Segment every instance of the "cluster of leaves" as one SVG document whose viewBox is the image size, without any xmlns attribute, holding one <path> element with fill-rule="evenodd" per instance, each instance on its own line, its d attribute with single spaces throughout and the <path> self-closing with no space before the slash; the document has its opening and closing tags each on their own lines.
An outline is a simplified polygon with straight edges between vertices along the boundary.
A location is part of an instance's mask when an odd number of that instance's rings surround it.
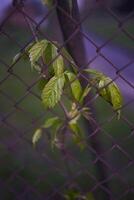
<svg viewBox="0 0 134 200">
<path fill-rule="evenodd" d="M 71 106 L 70 111 L 66 112 L 65 120 L 61 120 L 60 118 L 56 117 L 52 117 L 46 120 L 44 124 L 38 129 L 36 131 L 33 137 L 33 144 L 36 144 L 43 134 L 43 130 L 50 128 L 54 130 L 55 134 L 54 132 L 52 139 L 52 146 L 53 144 L 57 145 L 57 140 L 58 138 L 57 133 L 64 125 L 67 118 L 68 120 L 67 128 L 71 130 L 73 139 L 81 148 L 83 147 L 82 136 L 80 128 L 78 125 L 78 121 L 82 115 L 86 117 L 89 113 L 89 109 L 85 107 L 80 109 L 80 106 L 90 90 L 89 85 L 83 90 L 79 80 L 78 81 L 77 75 L 74 71 L 72 65 L 70 68 L 66 69 L 65 65 L 65 61 L 64 57 L 68 58 L 73 64 L 74 62 L 73 60 L 66 50 L 63 47 L 60 55 L 57 47 L 57 43 L 53 44 L 46 40 L 42 40 L 35 43 L 29 48 L 27 52 L 29 56 L 31 64 L 32 69 L 35 69 L 38 73 L 42 74 L 39 84 L 41 91 L 41 95 L 42 101 L 45 107 L 49 109 L 53 109 L 57 105 L 60 103 L 64 90 L 69 89 L 71 96 Z M 43 62 L 43 68 L 45 68 L 45 72 L 42 73 L 41 64 L 39 64 Z"/>
<path fill-rule="evenodd" d="M 116 84 L 108 77 L 102 73 L 98 71 L 91 69 L 87 69 L 83 71 L 90 74 L 90 81 L 86 88 L 82 88 L 81 84 L 78 78 L 78 73 L 76 69 L 74 71 L 74 61 L 65 48 L 60 49 L 58 44 L 55 42 L 51 42 L 47 40 L 41 40 L 30 44 L 25 50 L 25 54 L 17 54 L 14 59 L 14 63 L 19 56 L 23 56 L 24 57 L 26 53 L 29 58 L 31 64 L 31 68 L 37 71 L 41 77 L 39 83 L 39 87 L 41 90 L 41 95 L 42 101 L 46 109 L 53 109 L 59 104 L 61 105 L 63 93 L 67 90 L 71 96 L 70 105 L 70 109 L 68 110 L 65 101 L 63 107 L 65 115 L 65 119 L 60 119 L 58 116 L 47 119 L 41 127 L 35 131 L 32 141 L 34 145 L 39 141 L 46 129 L 52 129 L 52 145 L 59 147 L 60 142 L 58 141 L 61 130 L 65 127 L 71 131 L 73 140 L 76 143 L 82 148 L 85 146 L 84 135 L 82 131 L 80 130 L 79 121 L 82 116 L 90 120 L 91 114 L 89 108 L 83 106 L 84 100 L 95 84 L 98 94 L 106 101 L 111 104 L 113 108 L 117 113 L 119 119 L 120 115 L 120 111 L 122 104 L 122 99 L 120 91 Z M 66 62 L 66 58 L 70 60 L 72 64 L 70 65 Z"/>
</svg>

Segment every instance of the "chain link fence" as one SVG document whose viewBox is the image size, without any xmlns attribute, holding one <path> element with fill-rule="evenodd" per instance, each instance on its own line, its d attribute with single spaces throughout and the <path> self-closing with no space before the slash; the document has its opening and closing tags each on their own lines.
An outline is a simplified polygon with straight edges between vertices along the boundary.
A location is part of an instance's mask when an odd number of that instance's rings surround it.
<svg viewBox="0 0 134 200">
<path fill-rule="evenodd" d="M 131 12 L 126 15 L 121 15 L 113 10 L 105 1 L 87 1 L 79 1 L 80 14 L 76 18 L 68 13 L 64 3 L 57 1 L 49 9 L 40 3 L 32 1 L 13 1 L 9 7 L 5 12 L 0 25 L 0 101 L 1 108 L 0 113 L 0 195 L 3 200 L 13 199 L 20 200 L 46 200 L 51 199 L 58 200 L 67 199 L 66 195 L 68 191 L 72 192 L 77 191 L 81 196 L 75 198 L 71 197 L 69 199 L 110 200 L 134 200 L 134 152 L 133 142 L 134 136 L 134 84 L 133 80 L 134 72 L 134 59 L 133 55 L 134 37 L 134 12 Z M 19 58 L 13 64 L 12 59 L 16 54 L 24 52 L 28 45 L 38 39 L 47 39 L 51 41 L 57 41 L 61 44 L 60 49 L 67 46 L 73 57 L 76 62 L 76 67 L 79 68 L 79 77 L 86 81 L 89 80 L 86 76 L 81 73 L 82 69 L 88 67 L 98 69 L 112 78 L 120 87 L 124 101 L 121 111 L 121 119 L 118 121 L 116 115 L 109 104 L 105 103 L 98 93 L 92 94 L 86 105 L 94 107 L 95 113 L 88 127 L 95 126 L 94 130 L 87 130 L 87 126 L 81 125 L 84 132 L 87 132 L 86 139 L 88 146 L 82 151 L 69 141 L 64 153 L 59 150 L 52 151 L 47 135 L 45 134 L 35 149 L 32 144 L 32 137 L 34 132 L 47 117 L 53 115 L 61 117 L 62 108 L 55 110 L 44 110 L 37 84 L 40 77 L 30 68 L 30 63 Z M 69 98 L 67 94 L 63 94 L 66 102 Z M 74 43 L 68 47 L 70 41 Z"/>
</svg>

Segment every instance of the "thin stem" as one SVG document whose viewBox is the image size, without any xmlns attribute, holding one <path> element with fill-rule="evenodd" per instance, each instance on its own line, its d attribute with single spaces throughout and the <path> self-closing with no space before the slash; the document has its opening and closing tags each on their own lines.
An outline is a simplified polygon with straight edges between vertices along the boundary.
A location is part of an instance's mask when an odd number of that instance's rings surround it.
<svg viewBox="0 0 134 200">
<path fill-rule="evenodd" d="M 69 119 L 69 115 L 67 110 L 63 102 L 64 101 L 60 101 L 59 103 L 64 113 L 67 120 Z"/>
</svg>

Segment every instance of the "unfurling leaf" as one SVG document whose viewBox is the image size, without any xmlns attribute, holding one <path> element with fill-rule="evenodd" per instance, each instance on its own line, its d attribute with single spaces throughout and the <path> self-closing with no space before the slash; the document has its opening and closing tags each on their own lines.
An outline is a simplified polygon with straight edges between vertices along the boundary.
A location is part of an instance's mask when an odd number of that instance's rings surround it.
<svg viewBox="0 0 134 200">
<path fill-rule="evenodd" d="M 34 134 L 32 140 L 33 145 L 35 146 L 37 142 L 41 139 L 42 133 L 42 129 L 37 129 Z"/>
<path fill-rule="evenodd" d="M 82 94 L 82 88 L 80 82 L 74 73 L 67 71 L 66 70 L 65 74 L 67 77 L 70 83 L 70 88 L 71 86 L 72 93 L 75 99 L 79 102 Z"/>
<path fill-rule="evenodd" d="M 40 57 L 43 56 L 44 53 L 48 43 L 46 40 L 42 40 L 38 42 L 37 42 L 30 48 L 28 52 L 29 52 L 29 56 L 32 68 L 37 69 L 35 70 L 40 71 L 40 67 L 38 63 L 37 63 Z"/>
<path fill-rule="evenodd" d="M 79 120 L 80 116 L 81 116 L 79 111 L 78 110 L 76 103 L 72 103 L 72 105 L 71 109 L 69 113 L 70 120 L 70 124 L 78 123 L 76 122 Z"/>
<path fill-rule="evenodd" d="M 43 127 L 44 128 L 49 128 L 55 126 L 57 123 L 58 125 L 60 121 L 59 117 L 52 117 L 48 119 L 47 119 L 44 124 Z"/>
<path fill-rule="evenodd" d="M 45 86 L 42 92 L 42 96 L 41 94 L 42 100 L 44 105 L 49 108 L 53 108 L 60 100 L 62 94 L 65 81 L 64 75 L 62 75 L 58 77 L 55 76 L 51 78 Z"/>
</svg>

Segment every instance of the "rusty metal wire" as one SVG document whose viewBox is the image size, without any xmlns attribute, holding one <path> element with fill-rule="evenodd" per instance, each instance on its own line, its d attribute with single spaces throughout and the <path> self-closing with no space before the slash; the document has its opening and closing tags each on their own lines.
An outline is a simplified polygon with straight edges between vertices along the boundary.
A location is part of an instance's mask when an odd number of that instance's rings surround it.
<svg viewBox="0 0 134 200">
<path fill-rule="evenodd" d="M 50 9 L 44 9 L 41 17 L 37 20 L 30 10 L 29 12 L 26 1 L 14 1 L 10 8 L 6 13 L 0 25 L 0 61 L 1 65 L 0 86 L 0 102 L 1 106 L 0 115 L 0 193 L 1 199 L 35 200 L 42 199 L 64 199 L 64 194 L 67 189 L 76 188 L 83 195 L 92 192 L 97 200 L 103 199 L 103 193 L 107 194 L 107 199 L 112 200 L 129 200 L 134 198 L 134 149 L 133 145 L 134 131 L 134 85 L 131 77 L 134 75 L 134 64 L 133 49 L 128 47 L 124 47 L 119 48 L 120 45 L 113 45 L 115 40 L 127 40 L 132 48 L 134 44 L 134 37 L 133 32 L 128 28 L 128 24 L 132 26 L 134 18 L 134 12 L 122 17 L 114 11 L 102 1 L 95 1 L 95 6 L 88 9 L 81 17 L 80 22 L 78 22 L 62 8 L 55 3 Z M 117 81 L 121 87 L 122 93 L 124 97 L 124 101 L 122 109 L 121 119 L 117 122 L 116 115 L 112 110 L 111 107 L 104 103 L 98 94 L 93 94 L 88 102 L 86 102 L 86 106 L 94 104 L 96 111 L 96 118 L 93 117 L 91 122 L 96 127 L 92 133 L 85 138 L 89 141 L 87 148 L 82 153 L 75 146 L 69 146 L 64 153 L 51 151 L 47 137 L 44 134 L 44 138 L 37 148 L 33 148 L 31 140 L 33 132 L 42 122 L 47 115 L 53 115 L 62 117 L 59 111 L 52 110 L 44 111 L 41 105 L 40 93 L 37 89 L 37 83 L 40 78 L 35 73 L 30 71 L 30 62 L 23 62 L 19 57 L 15 63 L 11 63 L 14 55 L 20 52 L 25 52 L 26 47 L 37 38 L 44 38 L 51 41 L 58 40 L 61 44 L 58 55 L 62 54 L 60 50 L 67 45 L 70 40 L 77 34 L 77 31 L 81 33 L 87 49 L 87 63 L 79 68 L 78 78 L 82 78 L 89 82 L 89 79 L 83 75 L 83 69 L 87 67 L 94 67 L 103 71 L 111 77 L 113 81 Z M 55 13 L 56 7 L 76 26 L 75 30 L 67 40 L 63 40 Z M 94 23 L 89 32 L 93 32 L 92 27 L 100 25 L 98 33 L 103 29 L 108 31 L 107 25 L 111 22 L 113 29 L 100 39 L 93 35 L 86 30 L 87 24 Z M 107 174 L 105 179 L 100 180 L 95 167 L 101 162 Z M 90 19 L 95 19 L 91 16 L 97 15 L 96 20 L 103 7 L 104 17 L 111 20 L 105 24 L 101 21 L 91 22 Z M 101 152 L 97 152 L 90 143 L 94 143 L 96 136 L 102 147 Z M 78 28 L 82 26 L 82 31 Z M 71 97 L 65 95 L 67 99 Z M 50 30 L 46 29 L 48 25 Z M 68 58 L 64 58 L 69 62 Z"/>
</svg>

